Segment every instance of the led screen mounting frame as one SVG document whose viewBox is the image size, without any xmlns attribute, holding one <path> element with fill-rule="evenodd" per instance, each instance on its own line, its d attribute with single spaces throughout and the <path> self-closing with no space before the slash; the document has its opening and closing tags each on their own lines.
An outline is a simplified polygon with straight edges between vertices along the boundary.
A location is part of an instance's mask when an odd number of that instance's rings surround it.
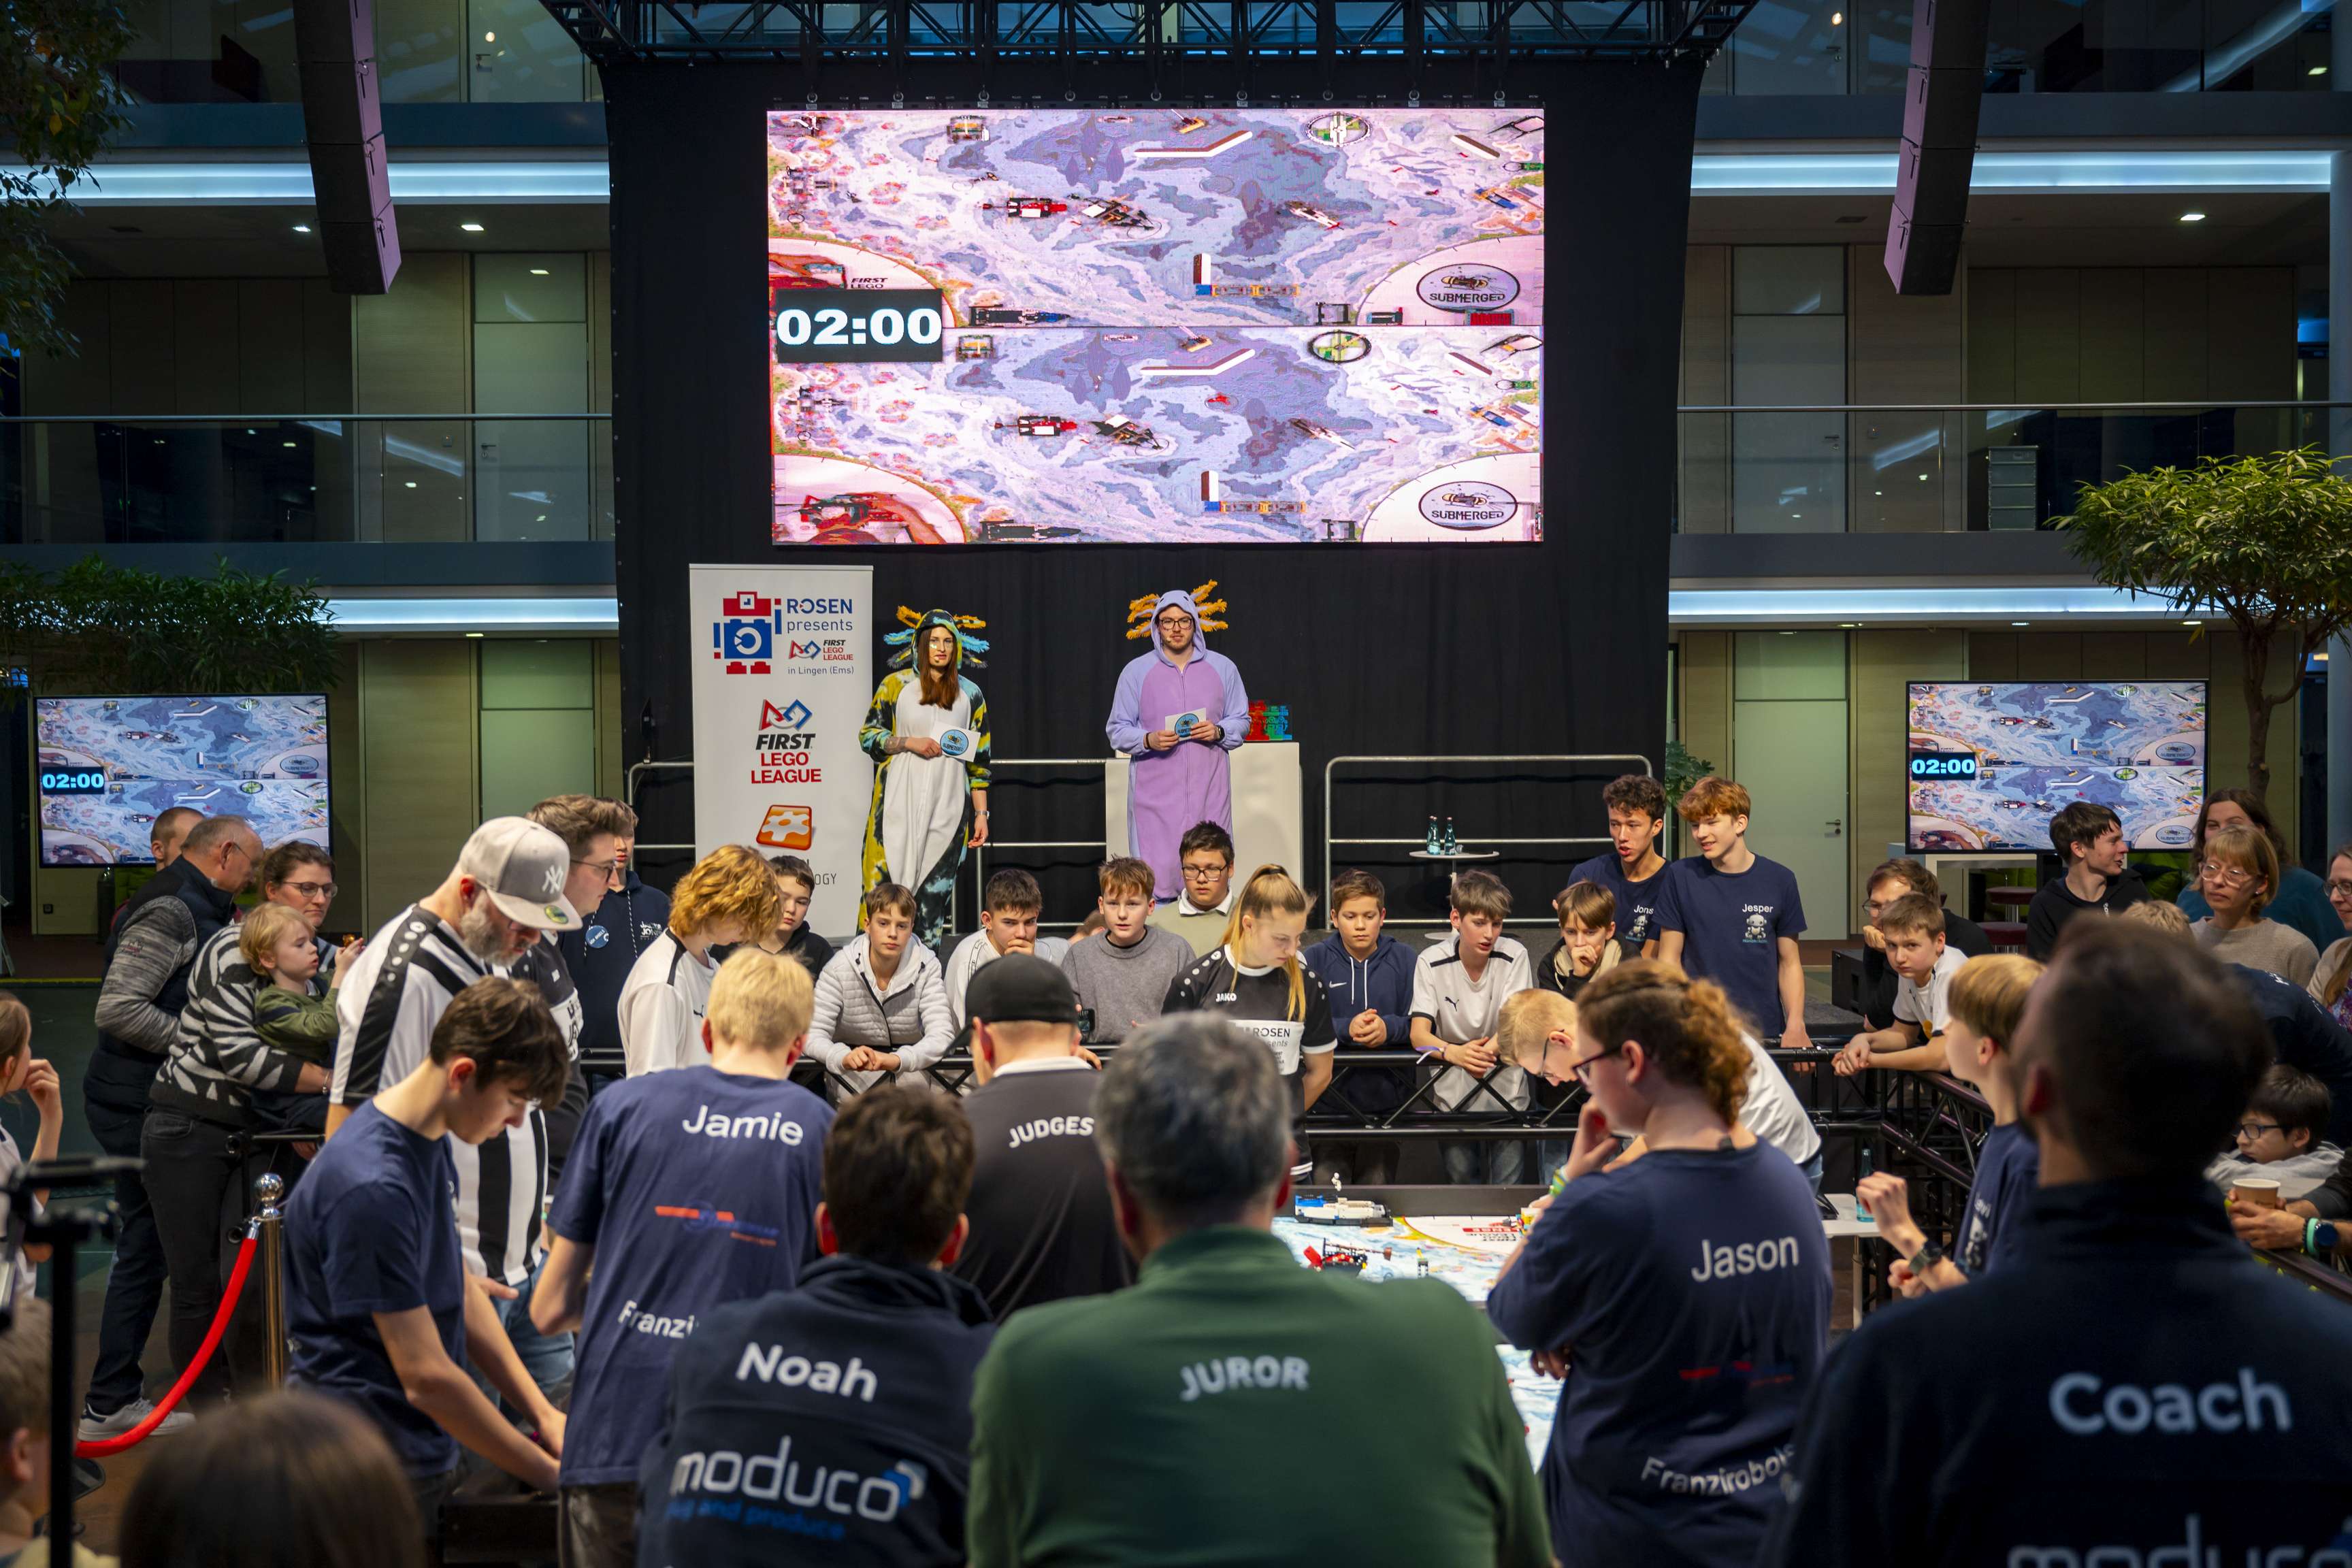
<svg viewBox="0 0 2352 1568">
<path fill-rule="evenodd" d="M 1906 687 L 1906 848 L 1916 853 L 2049 852 L 2048 821 L 2062 808 L 2079 800 L 2106 805 L 2120 816 L 2129 848 L 2172 852 L 2189 848 L 2207 789 L 2208 683 L 2200 680 L 2080 682 L 1912 681 Z"/>
<path fill-rule="evenodd" d="M 322 694 L 41 697 L 35 700 L 37 784 L 42 866 L 153 865 L 150 831 L 154 817 L 173 806 L 247 817 L 266 847 L 298 838 L 327 850 L 331 846 L 327 698 Z"/>
<path fill-rule="evenodd" d="M 1543 116 L 1532 110 L 1458 109 L 774 111 L 766 118 L 772 539 L 777 545 L 999 542 L 1531 542 L 1542 540 Z"/>
</svg>

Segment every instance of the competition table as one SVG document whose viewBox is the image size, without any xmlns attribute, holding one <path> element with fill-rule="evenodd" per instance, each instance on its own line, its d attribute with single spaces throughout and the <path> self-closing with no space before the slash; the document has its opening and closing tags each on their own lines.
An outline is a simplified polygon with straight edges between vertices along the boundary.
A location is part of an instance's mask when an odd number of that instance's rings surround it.
<svg viewBox="0 0 2352 1568">
<path fill-rule="evenodd" d="M 1546 1191 L 1541 1186 L 1436 1185 L 1297 1189 L 1300 1196 L 1366 1199 L 1383 1204 L 1391 1217 L 1388 1226 L 1364 1226 L 1310 1222 L 1278 1214 L 1273 1229 L 1306 1268 L 1309 1248 L 1319 1254 L 1335 1246 L 1367 1255 L 1361 1277 L 1374 1284 L 1394 1279 L 1441 1279 L 1482 1309 L 1507 1256 L 1521 1237 L 1517 1216 Z M 1496 1350 L 1524 1425 L 1531 1463 L 1539 1466 L 1549 1441 L 1561 1384 L 1532 1370 L 1528 1352 L 1498 1342 Z M 1824 1194 L 1838 1212 L 1822 1222 L 1834 1252 L 1852 1250 L 1859 1310 L 1863 1249 L 1853 1242 L 1877 1235 L 1874 1226 L 1856 1217 L 1852 1194 Z"/>
</svg>

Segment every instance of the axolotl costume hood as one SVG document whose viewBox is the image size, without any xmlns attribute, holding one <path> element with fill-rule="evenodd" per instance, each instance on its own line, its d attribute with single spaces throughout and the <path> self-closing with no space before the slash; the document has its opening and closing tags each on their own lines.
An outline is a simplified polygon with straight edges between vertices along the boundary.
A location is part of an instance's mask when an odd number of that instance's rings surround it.
<svg viewBox="0 0 2352 1568">
<path fill-rule="evenodd" d="M 1128 663 L 1121 674 L 1106 731 L 1113 748 L 1130 758 L 1129 819 L 1131 853 L 1153 868 L 1156 898 L 1171 900 L 1182 890 L 1178 846 L 1185 830 L 1201 822 L 1213 821 L 1231 831 L 1232 813 L 1227 752 L 1242 743 L 1249 729 L 1248 698 L 1234 661 L 1208 647 L 1207 632 L 1225 629 L 1226 623 L 1214 618 L 1225 603 L 1207 597 L 1216 585 L 1211 582 L 1192 592 L 1172 590 L 1130 602 L 1129 637 L 1150 639 L 1150 650 Z M 1170 717 L 1192 713 L 1218 727 L 1219 740 L 1207 743 L 1183 739 L 1169 751 L 1151 750 L 1148 736 L 1167 728 Z M 1181 668 L 1159 637 L 1156 617 L 1171 605 L 1181 609 L 1195 621 L 1195 638 Z"/>
</svg>

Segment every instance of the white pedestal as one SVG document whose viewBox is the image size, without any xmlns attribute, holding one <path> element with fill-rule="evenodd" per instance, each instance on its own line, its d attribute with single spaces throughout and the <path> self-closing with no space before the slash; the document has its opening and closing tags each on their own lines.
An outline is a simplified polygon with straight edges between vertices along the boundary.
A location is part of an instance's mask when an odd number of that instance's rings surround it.
<svg viewBox="0 0 2352 1568">
<path fill-rule="evenodd" d="M 1263 864 L 1278 863 L 1305 886 L 1300 748 L 1296 742 L 1248 742 L 1229 753 L 1237 878 Z M 1129 760 L 1121 755 L 1111 760 L 1105 772 L 1105 842 L 1111 856 L 1129 853 L 1128 814 Z"/>
</svg>

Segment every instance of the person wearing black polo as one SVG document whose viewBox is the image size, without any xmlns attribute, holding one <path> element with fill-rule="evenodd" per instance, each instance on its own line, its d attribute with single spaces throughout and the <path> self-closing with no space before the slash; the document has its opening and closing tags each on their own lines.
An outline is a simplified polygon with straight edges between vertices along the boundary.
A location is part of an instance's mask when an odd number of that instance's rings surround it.
<svg viewBox="0 0 2352 1568">
<path fill-rule="evenodd" d="M 1119 1236 L 1094 1135 L 1093 1100 L 1100 1077 L 1082 1057 L 1075 992 L 1058 966 L 1032 956 L 1011 952 L 975 973 L 966 996 L 979 1088 L 964 1102 L 977 1146 L 972 1188 L 966 1208 L 971 1230 L 953 1271 L 981 1289 L 999 1321 L 1030 1304 L 1120 1289 L 1134 1280 L 1133 1263 Z"/>
<path fill-rule="evenodd" d="M 1843 1565 L 2320 1563 L 2336 1558 L 2352 1500 L 2352 1317 L 2298 1283 L 2278 1277 L 2248 1254 L 2200 1173 L 2237 1121 L 2273 1053 L 2241 984 L 2208 954 L 2123 921 L 2074 921 L 2031 995 L 2018 1034 L 2020 1105 L 2040 1144 L 2040 1182 L 2012 1261 L 1958 1289 L 1874 1314 L 1829 1362 L 1802 1414 L 1785 1508 L 1760 1558 L 1769 1568 L 1839 1568 Z"/>
</svg>

